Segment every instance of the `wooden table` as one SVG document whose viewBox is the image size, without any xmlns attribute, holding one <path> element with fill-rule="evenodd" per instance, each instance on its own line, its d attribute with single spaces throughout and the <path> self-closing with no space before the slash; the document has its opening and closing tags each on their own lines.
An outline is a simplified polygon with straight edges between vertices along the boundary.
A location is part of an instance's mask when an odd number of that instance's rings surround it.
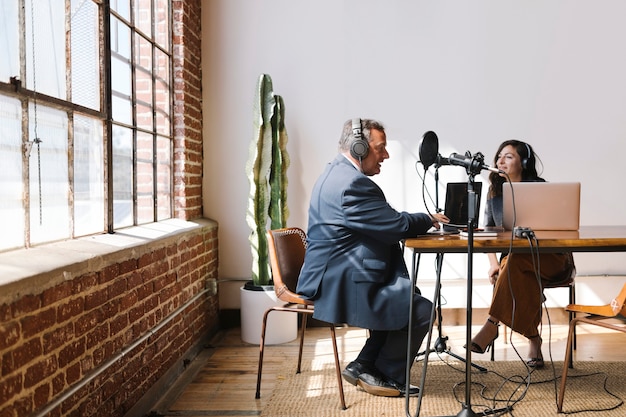
<svg viewBox="0 0 626 417">
<path fill-rule="evenodd" d="M 471 240 L 457 235 L 433 233 L 405 240 L 404 247 L 413 251 L 413 263 L 411 273 L 412 282 L 415 287 L 420 253 L 434 253 L 440 255 L 437 262 L 438 267 L 435 291 L 435 301 L 432 309 L 430 327 L 426 345 L 425 358 L 420 386 L 424 388 L 429 353 L 431 349 L 432 328 L 435 317 L 436 301 L 439 296 L 441 258 L 445 253 L 468 253 L 468 263 L 466 345 L 469 346 L 471 341 L 472 304 L 472 254 L 477 253 L 486 253 L 507 252 L 512 253 L 537 252 L 541 253 L 558 252 L 626 252 L 626 226 L 581 226 L 578 231 L 534 231 L 536 239 L 531 246 L 527 238 L 514 238 L 511 231 L 501 231 L 494 237 L 476 235 Z M 466 349 L 466 402 L 457 416 L 470 417 L 476 415 L 471 408 L 471 351 Z M 410 373 L 411 359 L 407 350 L 407 384 L 410 384 Z M 420 390 L 415 416 L 419 415 L 423 391 Z M 409 398 L 407 393 L 405 409 L 407 416 L 412 416 L 409 406 Z M 409 326 L 409 341 L 411 337 L 412 308 L 411 304 Z"/>
<path fill-rule="evenodd" d="M 581 226 L 578 231 L 535 231 L 540 252 L 558 252 L 562 251 L 581 252 L 613 252 L 626 251 L 626 226 Z M 405 247 L 410 249 L 417 253 L 464 253 L 468 251 L 468 239 L 455 235 L 442 235 L 434 233 L 405 240 Z M 474 236 L 473 243 L 474 252 L 483 253 L 508 251 L 512 247 L 516 253 L 530 250 L 528 240 L 519 238 L 511 239 L 511 232 L 500 232 L 497 237 L 486 237 Z"/>
</svg>

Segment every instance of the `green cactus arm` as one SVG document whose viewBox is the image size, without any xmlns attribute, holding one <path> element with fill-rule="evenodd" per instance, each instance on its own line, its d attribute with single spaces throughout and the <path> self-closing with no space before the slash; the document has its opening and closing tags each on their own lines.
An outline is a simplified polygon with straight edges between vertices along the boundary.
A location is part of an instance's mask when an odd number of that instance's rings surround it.
<svg viewBox="0 0 626 417">
<path fill-rule="evenodd" d="M 275 108 L 275 101 L 272 89 L 272 82 L 270 76 L 263 73 L 259 78 L 256 91 L 253 112 L 253 123 L 254 131 L 249 150 L 249 157 L 246 166 L 250 188 L 249 203 L 246 218 L 251 231 L 249 238 L 251 246 L 252 258 L 252 281 L 258 285 L 268 285 L 270 280 L 270 273 L 268 260 L 266 230 L 267 224 L 267 215 L 270 203 L 269 186 L 269 175 L 272 159 L 272 136 L 271 121 Z"/>
<path fill-rule="evenodd" d="M 273 131 L 273 162 L 270 177 L 270 191 L 271 195 L 270 206 L 271 229 L 282 228 L 287 226 L 287 219 L 289 215 L 287 201 L 287 186 L 288 184 L 286 172 L 290 162 L 286 146 L 288 139 L 284 122 L 284 103 L 281 96 L 275 94 L 276 102 L 276 110 L 272 121 Z"/>
</svg>

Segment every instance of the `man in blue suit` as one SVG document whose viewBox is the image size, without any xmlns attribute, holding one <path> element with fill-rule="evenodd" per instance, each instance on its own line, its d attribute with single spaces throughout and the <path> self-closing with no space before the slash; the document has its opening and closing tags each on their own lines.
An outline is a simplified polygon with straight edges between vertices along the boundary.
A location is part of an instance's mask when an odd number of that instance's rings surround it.
<svg viewBox="0 0 626 417">
<path fill-rule="evenodd" d="M 371 395 L 392 396 L 419 394 L 419 387 L 406 386 L 406 368 L 410 293 L 413 293 L 414 313 L 410 358 L 414 359 L 428 330 L 432 303 L 412 287 L 399 242 L 403 239 L 422 234 L 448 220 L 443 214 L 434 214 L 398 212 L 388 204 L 382 190 L 369 177 L 379 173 L 382 162 L 389 157 L 384 127 L 380 122 L 368 119 L 354 119 L 345 122 L 339 144 L 339 154 L 326 168 L 315 184 L 311 196 L 307 234 L 308 244 L 297 290 L 302 296 L 315 301 L 315 318 L 330 323 L 344 323 L 369 330 L 369 337 L 357 358 L 347 365 L 342 375 L 350 383 L 361 387 Z"/>
</svg>

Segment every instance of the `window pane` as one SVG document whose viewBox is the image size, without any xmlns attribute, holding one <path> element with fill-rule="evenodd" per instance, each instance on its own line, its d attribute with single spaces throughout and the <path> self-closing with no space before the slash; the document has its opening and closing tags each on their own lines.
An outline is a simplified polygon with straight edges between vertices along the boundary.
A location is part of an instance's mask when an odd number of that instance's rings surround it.
<svg viewBox="0 0 626 417">
<path fill-rule="evenodd" d="M 111 9 L 115 11 L 128 21 L 130 21 L 130 1 L 128 0 L 110 0 L 110 5 Z"/>
<path fill-rule="evenodd" d="M 132 130 L 117 126 L 113 126 L 112 139 L 113 153 L 112 157 L 113 159 L 113 204 L 114 228 L 133 226 L 133 161 Z"/>
<path fill-rule="evenodd" d="M 136 93 L 136 118 L 138 127 L 151 132 L 154 131 L 153 113 L 152 102 L 153 104 L 152 71 L 152 45 L 140 35 L 136 35 L 135 52 L 135 61 L 136 69 L 135 73 L 136 79 L 136 85 L 135 89 Z"/>
<path fill-rule="evenodd" d="M 129 62 L 131 58 L 131 45 L 130 28 L 121 21 L 112 16 L 111 19 L 111 51 L 113 55 L 125 58 Z"/>
<path fill-rule="evenodd" d="M 33 244 L 56 240 L 70 238 L 69 204 L 68 157 L 68 126 L 67 115 L 63 112 L 40 105 L 36 106 L 30 105 L 29 112 L 29 123 L 31 143 L 36 138 L 42 140 L 40 144 L 33 143 L 29 157 L 30 217 L 30 240 Z"/>
<path fill-rule="evenodd" d="M 37 2 L 33 14 L 30 7 L 33 2 L 26 2 L 26 36 L 25 40 L 26 48 L 27 88 L 61 99 L 66 99 L 66 59 L 65 36 L 65 0 L 49 0 L 45 2 Z M 35 29 L 33 34 L 33 24 Z"/>
<path fill-rule="evenodd" d="M 2 231 L 0 235 L 0 250 L 24 246 L 24 223 L 22 165 L 21 126 L 22 115 L 20 101 L 0 95 L 0 165 L 3 169 L 0 169 L 0 227 Z"/>
<path fill-rule="evenodd" d="M 157 64 L 155 69 L 156 81 L 155 85 L 156 105 L 156 131 L 161 134 L 170 136 L 170 127 L 170 64 L 169 57 L 160 50 L 156 50 L 155 56 L 155 60 Z"/>
<path fill-rule="evenodd" d="M 122 97 L 121 96 L 113 95 L 111 100 L 113 120 L 117 122 L 128 124 L 132 124 L 132 105 L 130 97 L 126 96 Z"/>
<path fill-rule="evenodd" d="M 100 53 L 99 44 L 99 26 L 97 5 L 91 1 L 79 0 L 72 0 L 71 31 L 71 59 L 72 75 L 71 84 L 73 102 L 93 109 L 100 110 L 100 74 L 99 57 Z"/>
<path fill-rule="evenodd" d="M 169 218 L 172 216 L 171 209 L 172 182 L 171 157 L 171 139 L 167 137 L 157 136 L 157 152 L 156 156 L 157 162 L 157 220 L 161 220 Z"/>
<path fill-rule="evenodd" d="M 153 166 L 154 154 L 153 135 L 145 133 L 137 132 L 137 224 L 152 222 L 155 220 L 154 211 L 154 179 Z"/>
<path fill-rule="evenodd" d="M 105 204 L 104 199 L 104 176 L 103 127 L 101 121 L 83 116 L 76 115 L 74 119 L 74 208 L 75 227 L 74 236 L 80 236 L 101 232 L 105 230 L 104 213 Z"/>
<path fill-rule="evenodd" d="M 147 36 L 152 37 L 152 21 L 151 0 L 135 0 L 134 4 L 135 18 L 135 26 L 142 32 Z"/>
<path fill-rule="evenodd" d="M 132 124 L 132 107 L 131 103 L 132 95 L 132 83 L 130 45 L 130 29 L 117 19 L 112 18 L 112 31 L 111 35 L 112 41 L 112 46 L 111 77 L 113 94 L 112 101 L 113 120 L 127 124 Z"/>
<path fill-rule="evenodd" d="M 19 48 L 18 9 L 18 0 L 2 0 L 0 3 L 0 30 L 2 34 L 0 37 L 0 81 L 8 82 L 11 76 L 19 76 Z"/>
<path fill-rule="evenodd" d="M 170 51 L 169 40 L 170 25 L 169 20 L 170 10 L 169 12 L 170 0 L 155 0 L 155 36 L 154 40 L 160 47 L 169 52 Z"/>
</svg>

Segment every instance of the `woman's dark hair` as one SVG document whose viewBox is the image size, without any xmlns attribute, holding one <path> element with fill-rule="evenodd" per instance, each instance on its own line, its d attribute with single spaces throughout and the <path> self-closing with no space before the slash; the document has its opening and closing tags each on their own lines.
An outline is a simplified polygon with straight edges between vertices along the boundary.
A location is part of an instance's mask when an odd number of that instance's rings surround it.
<svg viewBox="0 0 626 417">
<path fill-rule="evenodd" d="M 528 143 L 518 140 L 513 139 L 502 142 L 498 148 L 493 160 L 494 166 L 497 166 L 498 158 L 503 148 L 507 146 L 512 146 L 518 154 L 522 163 L 522 182 L 540 181 L 544 181 L 543 178 L 539 177 L 536 167 L 537 158 L 533 149 Z M 506 178 L 499 175 L 498 173 L 492 172 L 489 176 L 490 185 L 489 194 L 490 198 L 495 196 L 502 195 L 502 186 L 505 181 L 506 183 Z"/>
</svg>

